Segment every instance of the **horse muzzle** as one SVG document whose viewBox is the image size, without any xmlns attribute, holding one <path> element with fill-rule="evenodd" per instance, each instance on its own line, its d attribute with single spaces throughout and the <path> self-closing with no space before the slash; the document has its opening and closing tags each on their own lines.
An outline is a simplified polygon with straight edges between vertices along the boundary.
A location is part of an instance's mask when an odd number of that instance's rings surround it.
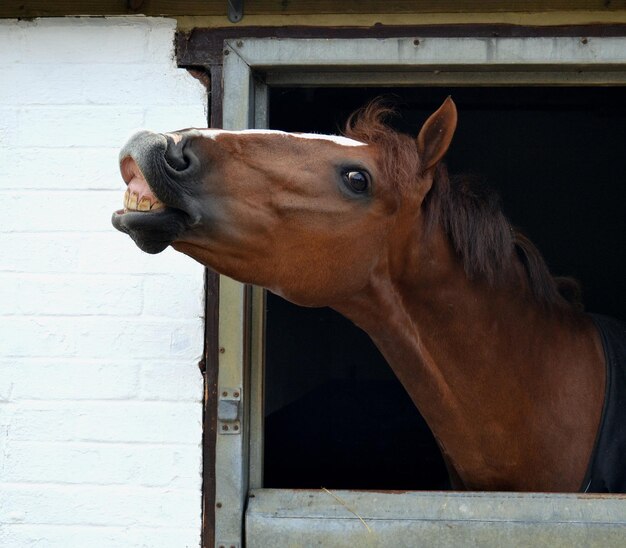
<svg viewBox="0 0 626 548">
<path fill-rule="evenodd" d="M 140 249 L 149 253 L 158 253 L 162 251 L 182 234 L 192 223 L 191 219 L 185 211 L 185 193 L 181 189 L 181 181 L 187 178 L 197 165 L 196 158 L 185 150 L 184 139 L 147 131 L 141 131 L 133 136 L 120 151 L 120 170 L 127 187 L 124 197 L 124 208 L 113 213 L 112 223 L 115 228 L 130 235 Z"/>
</svg>

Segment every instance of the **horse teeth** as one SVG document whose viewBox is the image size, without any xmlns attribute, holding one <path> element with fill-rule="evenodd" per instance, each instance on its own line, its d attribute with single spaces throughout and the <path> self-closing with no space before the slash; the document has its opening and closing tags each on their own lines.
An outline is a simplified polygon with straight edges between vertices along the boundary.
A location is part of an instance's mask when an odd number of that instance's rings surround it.
<svg viewBox="0 0 626 548">
<path fill-rule="evenodd" d="M 149 211 L 151 208 L 151 202 L 149 198 L 145 197 L 139 201 L 139 202 L 137 207 L 138 211 Z"/>
<path fill-rule="evenodd" d="M 133 193 L 132 193 L 129 198 L 128 204 L 127 208 L 133 210 L 137 210 L 138 198 L 137 194 Z"/>
<path fill-rule="evenodd" d="M 157 199 L 153 202 L 151 198 L 145 196 L 140 199 L 138 193 L 132 193 L 127 189 L 124 196 L 124 207 L 125 211 L 139 211 L 144 212 L 163 209 L 167 206 Z"/>
</svg>

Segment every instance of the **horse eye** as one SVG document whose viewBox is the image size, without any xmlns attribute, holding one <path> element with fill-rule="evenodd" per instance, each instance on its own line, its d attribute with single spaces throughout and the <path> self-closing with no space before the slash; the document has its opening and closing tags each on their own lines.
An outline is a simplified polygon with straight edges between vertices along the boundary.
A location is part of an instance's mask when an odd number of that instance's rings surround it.
<svg viewBox="0 0 626 548">
<path fill-rule="evenodd" d="M 357 193 L 362 193 L 368 190 L 369 184 L 369 177 L 364 173 L 360 171 L 348 171 L 344 173 L 344 180 L 349 189 Z"/>
</svg>

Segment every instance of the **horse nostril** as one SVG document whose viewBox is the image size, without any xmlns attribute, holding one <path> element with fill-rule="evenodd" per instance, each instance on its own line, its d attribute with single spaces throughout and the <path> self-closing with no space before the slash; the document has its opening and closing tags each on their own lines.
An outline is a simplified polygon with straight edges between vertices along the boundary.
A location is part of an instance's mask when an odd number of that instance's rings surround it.
<svg viewBox="0 0 626 548">
<path fill-rule="evenodd" d="M 185 145 L 187 141 L 186 137 L 182 136 L 177 141 L 169 135 L 166 135 L 167 143 L 167 147 L 164 156 L 168 165 L 177 171 L 184 171 L 190 166 L 190 159 L 185 153 Z"/>
</svg>

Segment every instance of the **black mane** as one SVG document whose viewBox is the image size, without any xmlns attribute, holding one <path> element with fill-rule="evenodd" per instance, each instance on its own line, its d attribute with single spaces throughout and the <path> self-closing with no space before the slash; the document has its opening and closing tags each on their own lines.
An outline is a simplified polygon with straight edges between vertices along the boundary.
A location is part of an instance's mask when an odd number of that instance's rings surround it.
<svg viewBox="0 0 626 548">
<path fill-rule="evenodd" d="M 499 194 L 478 180 L 467 177 L 449 177 L 445 165 L 439 165 L 432 187 L 424 203 L 427 227 L 440 223 L 462 261 L 467 275 L 472 279 L 483 278 L 492 284 L 499 283 L 507 273 L 515 255 L 519 258 L 525 268 L 530 289 L 538 301 L 550 305 L 580 305 L 580 289 L 574 279 L 553 277 L 539 250 L 521 231 L 513 227 L 502 211 Z"/>
</svg>

